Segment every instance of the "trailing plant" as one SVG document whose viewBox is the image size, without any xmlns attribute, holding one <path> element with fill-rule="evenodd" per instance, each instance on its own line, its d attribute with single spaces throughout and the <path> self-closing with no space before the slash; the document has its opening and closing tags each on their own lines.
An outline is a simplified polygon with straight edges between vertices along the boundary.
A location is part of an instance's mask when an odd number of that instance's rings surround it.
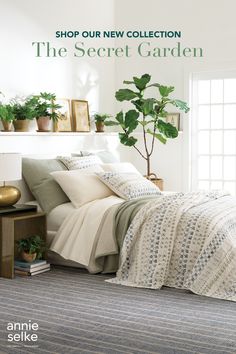
<svg viewBox="0 0 236 354">
<path fill-rule="evenodd" d="M 56 95 L 51 93 L 43 92 L 42 91 L 39 95 L 35 95 L 30 99 L 30 103 L 34 111 L 34 115 L 36 119 L 40 118 L 41 117 L 48 117 L 54 121 L 58 121 L 60 118 L 60 113 L 59 113 L 55 111 L 63 107 L 55 103 L 56 99 Z"/>
<path fill-rule="evenodd" d="M 116 115 L 115 120 L 107 121 L 107 125 L 118 125 L 123 130 L 119 134 L 120 142 L 124 145 L 132 147 L 139 153 L 142 158 L 146 160 L 147 168 L 147 177 L 151 176 L 151 170 L 150 166 L 151 160 L 151 156 L 153 152 L 156 139 L 165 145 L 168 138 L 176 138 L 178 135 L 178 130 L 172 124 L 165 121 L 167 114 L 167 106 L 171 105 L 186 113 L 190 110 L 186 102 L 176 99 L 170 98 L 169 96 L 174 90 L 174 86 L 165 86 L 158 83 L 150 83 L 152 77 L 148 74 L 145 74 L 140 77 L 133 77 L 133 81 L 124 81 L 124 84 L 130 85 L 134 85 L 136 89 L 132 90 L 127 88 L 118 90 L 115 95 L 116 99 L 121 102 L 126 101 L 131 102 L 134 108 L 126 112 L 121 111 Z M 138 128 L 139 125 L 142 130 L 142 137 L 144 145 L 144 152 L 136 146 L 138 139 L 131 134 Z M 146 97 L 146 92 L 151 88 L 157 88 L 157 95 L 154 97 Z M 152 135 L 151 144 L 148 147 L 147 136 Z"/>
<path fill-rule="evenodd" d="M 43 252 L 46 250 L 46 245 L 44 240 L 38 235 L 34 235 L 27 238 L 18 240 L 16 243 L 17 245 L 18 251 L 21 252 L 23 251 L 27 253 L 32 254 L 36 253 L 37 255 L 36 259 L 41 259 L 42 257 Z"/>
</svg>

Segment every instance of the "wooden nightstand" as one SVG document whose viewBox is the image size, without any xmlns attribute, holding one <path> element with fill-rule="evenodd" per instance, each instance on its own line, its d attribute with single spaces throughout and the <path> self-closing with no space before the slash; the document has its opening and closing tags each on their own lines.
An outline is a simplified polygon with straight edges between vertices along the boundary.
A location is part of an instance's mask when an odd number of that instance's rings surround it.
<svg viewBox="0 0 236 354">
<path fill-rule="evenodd" d="M 6 209 L 0 208 L 0 276 L 7 278 L 14 278 L 14 257 L 17 252 L 15 241 L 26 237 L 31 236 L 36 234 L 40 236 L 46 241 L 46 213 L 39 213 L 33 209 L 34 207 L 30 208 L 27 206 L 22 205 L 21 208 L 17 208 L 17 210 L 11 210 L 7 212 Z"/>
</svg>

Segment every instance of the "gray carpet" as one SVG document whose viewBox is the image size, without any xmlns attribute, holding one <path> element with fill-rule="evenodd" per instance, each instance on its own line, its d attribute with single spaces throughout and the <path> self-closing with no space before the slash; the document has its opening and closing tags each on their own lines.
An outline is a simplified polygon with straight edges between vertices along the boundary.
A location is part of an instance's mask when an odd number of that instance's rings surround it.
<svg viewBox="0 0 236 354">
<path fill-rule="evenodd" d="M 112 284 L 103 281 L 109 277 L 102 275 L 89 275 L 85 271 L 58 267 L 49 272 L 35 277 L 18 277 L 13 280 L 0 278 L 0 353 L 16 354 L 21 353 L 39 354 L 54 353 L 63 354 L 80 353 L 158 353 L 162 354 L 207 353 L 221 354 L 226 353 L 236 353 L 236 303 L 197 296 L 186 291 L 166 288 L 159 290 L 136 289 Z M 14 347 L 12 343 L 7 343 L 7 323 L 12 322 L 26 322 L 30 319 L 39 324 L 38 339 L 35 347 L 18 344 Z"/>
</svg>

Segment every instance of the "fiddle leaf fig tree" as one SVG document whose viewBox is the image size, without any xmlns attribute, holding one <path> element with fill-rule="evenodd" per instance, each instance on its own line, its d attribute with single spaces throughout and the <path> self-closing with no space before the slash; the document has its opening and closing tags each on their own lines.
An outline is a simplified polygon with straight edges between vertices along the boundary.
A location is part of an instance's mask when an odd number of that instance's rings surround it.
<svg viewBox="0 0 236 354">
<path fill-rule="evenodd" d="M 154 148 L 156 138 L 165 145 L 168 138 L 176 138 L 178 135 L 178 130 L 170 123 L 166 122 L 166 118 L 168 114 L 167 110 L 167 106 L 174 106 L 181 111 L 188 112 L 189 110 L 188 104 L 180 100 L 171 98 L 170 95 L 174 90 L 174 86 L 165 86 L 158 83 L 150 83 L 152 77 L 148 74 L 145 74 L 140 77 L 133 77 L 133 81 L 124 81 L 124 84 L 131 85 L 135 87 L 133 90 L 127 88 L 118 90 L 115 95 L 116 99 L 121 102 L 125 101 L 129 101 L 134 107 L 126 112 L 121 111 L 116 115 L 114 120 L 107 121 L 107 125 L 118 125 L 123 130 L 119 134 L 120 142 L 124 145 L 132 147 L 146 160 L 147 166 L 147 178 L 151 175 L 150 161 Z M 137 138 L 131 134 L 139 127 L 140 125 L 142 132 L 142 137 L 144 145 L 144 150 L 142 151 L 137 146 Z M 146 93 L 150 87 L 157 89 L 156 97 L 147 97 Z M 149 134 L 151 137 L 151 141 L 150 146 L 148 146 L 147 137 Z"/>
</svg>

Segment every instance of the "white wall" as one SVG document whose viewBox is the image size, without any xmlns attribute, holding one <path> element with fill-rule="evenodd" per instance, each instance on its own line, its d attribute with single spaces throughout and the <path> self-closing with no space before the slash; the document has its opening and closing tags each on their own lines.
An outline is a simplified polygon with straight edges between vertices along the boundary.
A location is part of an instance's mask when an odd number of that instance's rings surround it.
<svg viewBox="0 0 236 354">
<path fill-rule="evenodd" d="M 123 87 L 122 80 L 128 80 L 135 76 L 147 73 L 151 74 L 154 82 L 158 82 L 176 87 L 173 97 L 189 101 L 188 85 L 189 81 L 189 74 L 194 71 L 226 69 L 236 68 L 236 48 L 235 44 L 236 32 L 235 19 L 236 5 L 235 0 L 228 0 L 224 2 L 209 0 L 182 0 L 176 1 L 146 0 L 142 2 L 134 0 L 120 0 L 115 3 L 115 26 L 124 30 L 182 30 L 182 36 L 181 43 L 187 47 L 202 47 L 204 51 L 204 58 L 143 58 L 136 56 L 122 60 L 116 60 L 116 89 Z M 181 114 L 181 118 L 184 134 L 179 137 L 177 141 L 170 141 L 163 147 L 158 144 L 153 161 L 153 170 L 164 178 L 166 189 L 181 190 L 187 189 L 189 167 L 188 152 L 188 115 Z M 173 47 L 177 39 L 147 39 L 154 45 L 158 47 Z M 126 148 L 126 158 L 136 162 L 136 166 L 144 170 L 145 162 L 137 158 L 135 151 Z M 135 46 L 144 40 L 136 39 L 129 39 L 125 41 L 131 46 Z M 118 102 L 116 106 L 118 112 L 124 105 Z M 124 40 L 117 40 L 115 45 L 122 45 Z M 155 95 L 155 89 L 151 92 Z M 174 107 L 170 111 L 175 112 Z"/>
<path fill-rule="evenodd" d="M 56 30 L 87 30 L 94 29 L 101 30 L 114 28 L 114 6 L 112 0 L 102 0 L 102 2 L 94 0 L 85 1 L 69 0 L 40 0 L 35 1 L 25 0 L 0 0 L 0 33 L 1 39 L 0 64 L 0 90 L 7 95 L 23 94 L 27 95 L 44 91 L 55 92 L 58 97 L 64 97 L 90 100 L 90 111 L 102 110 L 113 113 L 114 102 L 110 99 L 110 92 L 114 90 L 114 63 L 113 59 L 75 58 L 71 55 L 66 58 L 36 58 L 31 43 L 35 41 L 49 41 L 57 47 L 64 46 L 70 50 L 76 39 L 55 39 Z M 88 38 L 85 43 L 92 46 L 93 40 Z M 101 45 L 106 45 L 106 40 L 100 39 Z"/>
</svg>

